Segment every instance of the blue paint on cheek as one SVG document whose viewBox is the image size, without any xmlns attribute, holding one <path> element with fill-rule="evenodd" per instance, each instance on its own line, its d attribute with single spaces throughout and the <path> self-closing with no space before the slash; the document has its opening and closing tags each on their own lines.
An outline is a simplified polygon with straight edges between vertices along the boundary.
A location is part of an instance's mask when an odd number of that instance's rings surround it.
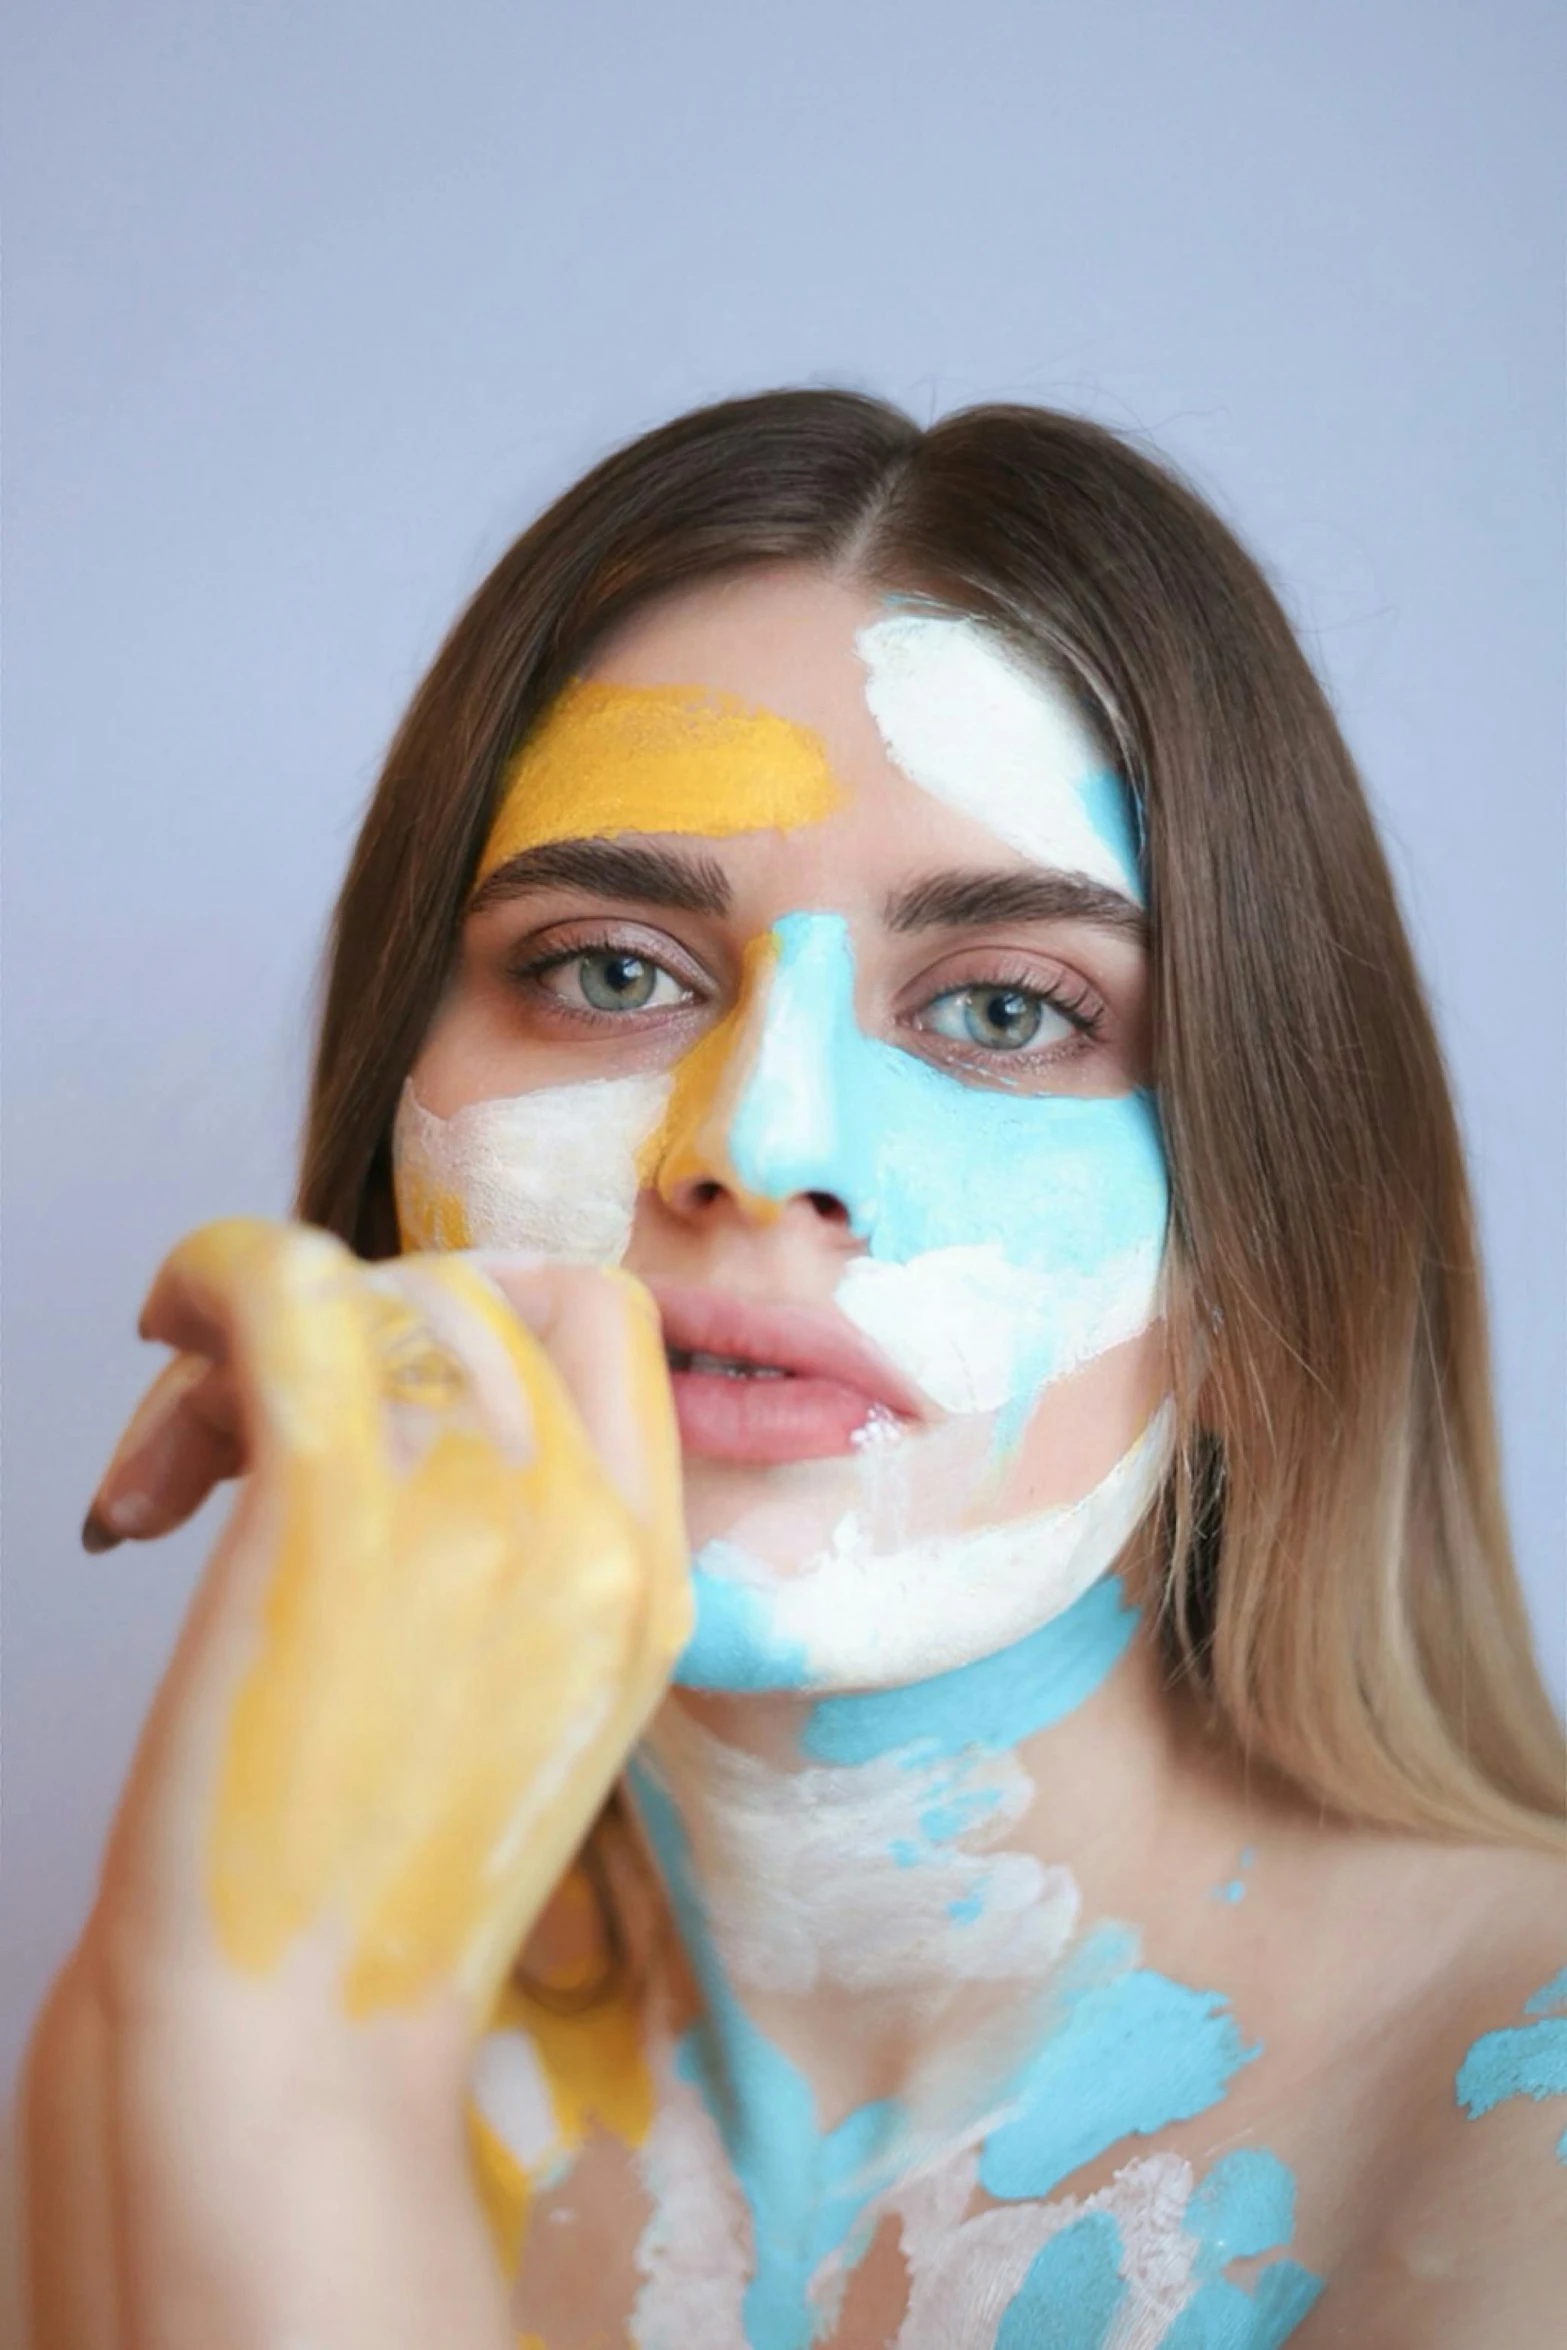
<svg viewBox="0 0 1567 2350">
<path fill-rule="evenodd" d="M 1014 1366 L 1011 1393 L 1015 1405 L 1077 1359 L 1083 1331 L 1114 1296 L 1128 1258 L 1158 1257 L 1168 1217 L 1168 1180 L 1157 1115 L 1146 1093 L 1094 1098 L 1006 1090 L 1006 1055 L 996 1055 L 997 1088 L 967 1083 L 924 1058 L 864 1035 L 856 1025 L 853 962 L 847 927 L 839 916 L 797 913 L 775 924 L 776 955 L 756 1058 L 736 1105 L 729 1136 L 730 1155 L 742 1181 L 757 1195 L 778 1200 L 811 1190 L 840 1198 L 874 1259 L 902 1263 L 939 1248 L 994 1246 L 1012 1266 L 1044 1277 L 1048 1305 Z"/>
<path fill-rule="evenodd" d="M 1227 2003 L 1219 1993 L 1189 1989 L 1152 1970 L 1135 1966 L 1136 1938 L 1125 1929 L 1105 1924 L 1088 1935 L 1066 1967 L 1056 2022 L 1016 2085 L 1012 2114 L 985 2141 L 980 2160 L 980 2184 L 1000 2200 L 1043 2198 L 1081 2166 L 1130 2135 L 1148 2135 L 1207 2110 L 1222 2099 L 1232 2074 L 1261 2054 L 1258 2046 L 1245 2047 Z"/>
<path fill-rule="evenodd" d="M 703 2015 L 678 2042 L 675 2069 L 695 2086 L 710 2109 L 751 2214 L 754 2270 L 743 2301 L 744 2336 L 751 2350 L 807 2350 L 816 2326 L 806 2289 L 820 2262 L 837 2251 L 852 2259 L 864 2250 L 862 2214 L 875 2191 L 886 2182 L 904 2126 L 902 2109 L 890 2099 L 865 2104 L 826 2134 L 819 2131 L 811 2088 L 796 2066 L 759 2031 L 731 1992 L 712 1944 L 678 1813 L 652 1767 L 635 1758 L 627 1770 L 631 1791 L 660 1870 L 703 2003 Z"/>
<path fill-rule="evenodd" d="M 692 1576 L 696 1619 L 691 1637 L 677 1662 L 673 1677 L 678 1686 L 733 1691 L 801 1689 L 809 1684 L 810 1674 L 803 1646 L 782 1636 L 773 1622 L 765 1593 L 723 1566 L 727 1545 L 717 1541 L 704 1545 L 694 1558 Z"/>
<path fill-rule="evenodd" d="M 1566 1968 L 1525 2001 L 1524 2013 L 1534 2021 L 1485 2033 L 1468 2050 L 1455 2077 L 1455 2100 L 1472 2120 L 1514 2097 L 1538 2100 L 1567 2094 L 1567 2014 L 1555 2012 L 1567 2007 L 1567 1972 Z M 1557 2160 L 1567 2162 L 1567 2136 L 1565 2132 L 1555 2148 Z"/>
<path fill-rule="evenodd" d="M 852 1764 L 906 1749 L 914 1761 L 973 1747 L 995 1751 L 1011 1746 L 1074 1710 L 1104 1681 L 1132 1638 L 1138 1612 L 1125 1601 L 1118 1579 L 1107 1574 L 1058 1617 L 1001 1652 L 906 1687 L 821 1699 L 812 1707 L 802 1736 L 803 1751 L 814 1760 Z"/>
<path fill-rule="evenodd" d="M 1112 2216 L 1094 2211 L 1052 2237 L 1034 2259 L 1017 2294 L 1008 2305 L 994 2336 L 994 2350 L 1099 2350 L 1126 2292 L 1120 2273 L 1120 2234 Z"/>
</svg>

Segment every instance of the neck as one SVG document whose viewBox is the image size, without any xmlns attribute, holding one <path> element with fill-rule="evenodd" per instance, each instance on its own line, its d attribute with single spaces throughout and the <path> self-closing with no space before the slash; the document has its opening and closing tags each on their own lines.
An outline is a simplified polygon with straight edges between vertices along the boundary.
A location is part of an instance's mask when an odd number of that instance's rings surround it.
<svg viewBox="0 0 1567 2350">
<path fill-rule="evenodd" d="M 724 2104 L 738 2114 L 747 2096 L 745 2049 L 757 2034 L 801 2075 L 823 2128 L 879 2100 L 896 2100 L 904 2132 L 921 2143 L 961 2133 L 1003 2094 L 1026 2042 L 1039 2040 L 1062 1966 L 1092 1920 L 1150 1916 L 1150 1887 L 1168 1880 L 1172 1836 L 1193 1842 L 1193 1868 L 1234 1829 L 1191 1798 L 1212 1774 L 1191 1754 L 1162 1687 L 1154 1650 L 1115 1577 L 1103 1577 L 1053 1623 L 997 1655 L 900 1689 L 814 1699 L 674 1693 L 651 1729 L 633 1768 L 632 1789 L 701 2002 L 707 2066 L 723 2076 Z"/>
</svg>

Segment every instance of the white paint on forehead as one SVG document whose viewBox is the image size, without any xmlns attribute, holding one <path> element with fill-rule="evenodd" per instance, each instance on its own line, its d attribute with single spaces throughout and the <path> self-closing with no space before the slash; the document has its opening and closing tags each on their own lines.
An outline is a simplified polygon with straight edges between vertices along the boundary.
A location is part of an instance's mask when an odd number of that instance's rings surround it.
<svg viewBox="0 0 1567 2350">
<path fill-rule="evenodd" d="M 1115 1563 L 1155 1495 L 1168 1459 L 1174 1416 L 1167 1404 L 1102 1480 L 1076 1503 L 1008 1522 L 913 1542 L 895 1552 L 877 1554 L 854 1512 L 839 1523 L 830 1546 L 803 1573 L 777 1574 L 734 1541 L 711 1541 L 697 1555 L 700 1569 L 749 1585 L 765 1597 L 769 1630 L 782 1647 L 802 1651 L 812 1688 L 898 1687 L 999 1652 L 1058 1617 Z"/>
<path fill-rule="evenodd" d="M 927 1250 L 903 1264 L 865 1257 L 850 1261 L 835 1291 L 835 1304 L 899 1371 L 945 1412 L 970 1413 L 996 1410 L 1016 1396 L 1019 1372 L 1039 1344 L 1042 1329 L 1051 1335 L 1051 1378 L 1062 1376 L 1145 1329 L 1159 1314 L 1163 1244 L 1149 1243 L 1107 1263 L 1042 1271 L 1012 1264 L 996 1242 Z"/>
<path fill-rule="evenodd" d="M 419 1102 L 409 1081 L 400 1100 L 393 1135 L 394 1181 L 405 1247 L 450 1246 L 434 1223 L 432 1202 L 453 1201 L 460 1205 L 469 1244 L 476 1248 L 535 1251 L 564 1260 L 616 1265 L 628 1246 L 638 1191 L 638 1151 L 656 1129 L 672 1083 L 666 1072 L 580 1082 L 472 1103 L 443 1119 Z"/>
<path fill-rule="evenodd" d="M 973 818 L 1038 864 L 1141 896 L 1139 878 L 1092 820 L 1090 790 L 1110 767 L 1104 752 L 1063 686 L 1029 667 L 990 629 L 974 618 L 897 610 L 861 628 L 855 642 L 867 674 L 865 698 L 889 756 L 910 781 Z"/>
<path fill-rule="evenodd" d="M 1039 1981 L 1055 1966 L 1075 1929 L 1081 1898 L 1069 1870 L 1045 1866 L 1029 1853 L 991 1849 L 1032 1804 L 1034 1786 L 1012 1752 L 911 1762 L 891 1755 L 862 1764 L 779 1769 L 716 1737 L 675 1705 L 656 1716 L 643 1741 L 681 1815 L 703 1891 L 704 1912 L 727 1976 L 749 1989 L 805 1996 L 825 1983 L 868 1995 L 890 1986 L 943 2001 L 956 1981 Z M 927 1823 L 933 1811 L 972 1815 L 962 1834 L 938 1840 Z"/>
</svg>

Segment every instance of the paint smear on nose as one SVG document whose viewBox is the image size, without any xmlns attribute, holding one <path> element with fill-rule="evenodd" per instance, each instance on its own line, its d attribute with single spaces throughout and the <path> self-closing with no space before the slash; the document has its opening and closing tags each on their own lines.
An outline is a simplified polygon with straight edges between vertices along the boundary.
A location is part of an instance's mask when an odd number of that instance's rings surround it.
<svg viewBox="0 0 1567 2350">
<path fill-rule="evenodd" d="M 629 687 L 592 679 L 569 683 L 512 763 L 480 866 L 481 880 L 521 851 L 557 840 L 611 836 L 626 832 L 720 836 L 753 830 L 793 828 L 825 818 L 843 799 L 817 734 L 771 711 L 699 686 Z"/>
<path fill-rule="evenodd" d="M 1143 902 L 1132 800 L 1066 689 L 1030 667 L 978 619 L 900 609 L 861 629 L 855 642 L 866 672 L 865 700 L 891 759 L 909 779 L 943 802 L 970 816 L 1041 866 L 1093 880 Z"/>
</svg>

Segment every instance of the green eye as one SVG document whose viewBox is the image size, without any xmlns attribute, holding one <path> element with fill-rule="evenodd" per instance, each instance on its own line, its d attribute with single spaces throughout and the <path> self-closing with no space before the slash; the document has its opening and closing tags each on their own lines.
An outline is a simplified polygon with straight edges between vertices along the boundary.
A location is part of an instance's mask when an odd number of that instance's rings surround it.
<svg viewBox="0 0 1567 2350">
<path fill-rule="evenodd" d="M 1019 988 L 975 985 L 953 990 L 935 1000 L 926 1014 L 927 1025 L 939 1035 L 995 1052 L 1015 1052 L 1033 1044 L 1058 1042 L 1074 1034 L 1073 1025 L 1034 991 Z"/>
<path fill-rule="evenodd" d="M 584 952 L 574 960 L 583 999 L 594 1009 L 607 1012 L 643 1009 L 652 1001 L 662 974 L 659 966 L 640 955 L 611 949 Z"/>
</svg>

